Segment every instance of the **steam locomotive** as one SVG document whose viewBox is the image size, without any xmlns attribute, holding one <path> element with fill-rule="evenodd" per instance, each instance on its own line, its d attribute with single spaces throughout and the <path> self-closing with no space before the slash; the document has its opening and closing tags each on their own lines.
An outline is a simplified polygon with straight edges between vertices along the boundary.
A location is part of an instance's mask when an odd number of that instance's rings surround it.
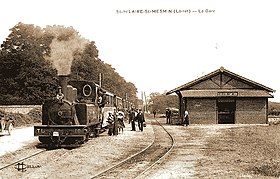
<svg viewBox="0 0 280 179">
<path fill-rule="evenodd" d="M 106 123 L 106 120 L 109 114 L 115 112 L 117 108 L 121 109 L 125 107 L 129 107 L 130 103 L 115 95 L 106 91 L 93 82 L 87 81 L 68 80 L 68 76 L 59 76 L 60 86 L 61 86 L 58 90 L 57 96 L 52 100 L 46 101 L 42 106 L 42 125 L 34 126 L 34 136 L 38 136 L 39 141 L 42 142 L 40 146 L 57 147 L 77 147 L 84 143 L 91 137 L 98 137 L 101 132 L 103 132 L 110 127 L 116 132 L 115 135 L 117 135 L 116 125 Z"/>
</svg>

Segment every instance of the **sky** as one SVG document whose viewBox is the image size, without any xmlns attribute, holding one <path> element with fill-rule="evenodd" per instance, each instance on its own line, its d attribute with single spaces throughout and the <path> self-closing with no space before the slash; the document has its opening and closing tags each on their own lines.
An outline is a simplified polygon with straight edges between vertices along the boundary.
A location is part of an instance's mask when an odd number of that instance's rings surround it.
<svg viewBox="0 0 280 179">
<path fill-rule="evenodd" d="M 153 92 L 164 93 L 218 69 L 222 66 L 232 72 L 276 90 L 274 97 L 271 101 L 280 102 L 279 64 L 280 54 L 280 28 L 278 20 L 280 16 L 279 1 L 275 0 L 101 0 L 6 0 L 1 3 L 0 10 L 1 14 L 0 21 L 0 38 L 1 44 L 9 34 L 9 30 L 18 23 L 33 24 L 42 28 L 48 25 L 63 25 L 67 27 L 72 26 L 82 37 L 95 42 L 99 52 L 99 58 L 105 62 L 112 65 L 116 70 L 126 81 L 134 83 L 139 93 L 144 92 L 147 96 Z"/>
</svg>

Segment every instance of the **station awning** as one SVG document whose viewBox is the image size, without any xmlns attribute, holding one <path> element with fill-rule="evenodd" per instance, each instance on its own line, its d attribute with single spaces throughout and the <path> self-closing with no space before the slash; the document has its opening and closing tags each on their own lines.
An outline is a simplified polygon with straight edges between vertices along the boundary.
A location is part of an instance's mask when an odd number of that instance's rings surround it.
<svg viewBox="0 0 280 179">
<path fill-rule="evenodd" d="M 266 91 L 262 90 L 239 90 L 227 90 L 223 89 L 221 90 L 185 90 L 181 91 L 182 97 L 221 97 L 260 97 L 273 98 L 273 95 L 272 95 Z"/>
</svg>

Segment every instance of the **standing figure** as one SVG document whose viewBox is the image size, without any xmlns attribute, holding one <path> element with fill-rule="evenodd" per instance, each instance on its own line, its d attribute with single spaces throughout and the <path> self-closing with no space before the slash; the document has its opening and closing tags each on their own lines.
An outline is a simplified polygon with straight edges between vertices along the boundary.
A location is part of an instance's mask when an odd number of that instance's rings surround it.
<svg viewBox="0 0 280 179">
<path fill-rule="evenodd" d="M 132 110 L 129 112 L 129 123 L 131 123 L 132 130 L 130 131 L 136 131 L 135 126 L 135 117 L 136 117 L 134 109 L 130 109 Z"/>
<path fill-rule="evenodd" d="M 171 110 L 168 108 L 166 108 L 166 124 L 170 124 L 171 114 Z"/>
<path fill-rule="evenodd" d="M 5 128 L 5 124 L 6 124 L 4 116 L 4 114 L 0 113 L 0 132 L 2 132 Z"/>
<path fill-rule="evenodd" d="M 59 85 L 58 90 L 58 92 L 56 98 L 58 100 L 61 102 L 64 98 L 64 94 L 62 93 L 62 89 Z"/>
<path fill-rule="evenodd" d="M 156 110 L 153 111 L 154 119 L 156 115 Z"/>
<path fill-rule="evenodd" d="M 139 111 L 136 117 L 136 118 L 138 122 L 138 126 L 140 131 L 143 131 L 143 124 L 145 121 L 144 114 L 140 108 Z"/>
<path fill-rule="evenodd" d="M 103 108 L 107 102 L 106 99 L 106 92 L 104 91 L 100 88 L 99 90 L 98 88 L 98 102 L 97 100 L 99 108 Z"/>
<path fill-rule="evenodd" d="M 118 123 L 118 127 L 119 133 L 121 130 L 123 134 L 123 128 L 125 128 L 124 119 L 125 115 L 124 117 L 124 112 L 120 111 L 118 111 L 117 116 Z"/>
<path fill-rule="evenodd" d="M 108 128 L 108 135 L 111 135 L 109 136 L 113 135 L 114 131 L 113 132 L 114 128 L 114 117 L 111 111 L 110 113 L 109 111 L 108 115 L 106 123 L 107 122 L 106 128 Z"/>
<path fill-rule="evenodd" d="M 99 109 L 98 107 L 98 109 L 99 113 L 98 111 L 99 119 L 100 123 L 101 121 L 101 124 L 103 124 L 104 116 L 104 107 L 107 102 L 106 99 L 106 95 L 105 91 L 103 91 L 100 87 L 98 90 L 98 101 L 97 101 Z"/>
<path fill-rule="evenodd" d="M 188 126 L 189 124 L 189 117 L 187 109 L 184 114 L 184 124 L 182 124 Z"/>
</svg>

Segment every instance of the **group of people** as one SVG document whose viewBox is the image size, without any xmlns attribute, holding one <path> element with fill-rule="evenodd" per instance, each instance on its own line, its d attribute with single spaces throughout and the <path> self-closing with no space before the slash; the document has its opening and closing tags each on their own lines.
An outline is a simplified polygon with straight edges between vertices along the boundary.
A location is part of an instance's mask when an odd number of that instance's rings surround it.
<svg viewBox="0 0 280 179">
<path fill-rule="evenodd" d="M 140 109 L 131 109 L 128 114 L 129 120 L 129 124 L 131 124 L 132 131 L 136 131 L 136 122 L 140 131 L 144 131 L 143 130 L 146 124 L 145 123 L 145 119 L 143 111 Z M 123 133 L 123 128 L 125 127 L 124 120 L 125 115 L 124 114 L 122 111 L 120 111 L 116 113 L 116 114 L 118 129 L 122 131 Z M 114 116 L 110 111 L 107 120 L 107 121 L 109 124 L 113 124 L 114 120 Z"/>
<path fill-rule="evenodd" d="M 119 111 L 110 112 L 112 111 L 108 112 L 108 114 L 106 122 L 107 123 L 106 125 L 109 130 L 108 129 L 108 134 L 111 135 L 112 135 L 117 132 L 123 132 L 123 128 L 125 128 L 124 119 L 125 116 L 124 113 L 125 112 Z M 114 126 L 116 126 L 118 131 L 114 131 Z"/>
<path fill-rule="evenodd" d="M 129 123 L 131 123 L 131 125 L 132 131 L 136 131 L 136 122 L 138 122 L 138 126 L 140 131 L 143 131 L 143 129 L 145 126 L 145 119 L 143 111 L 141 109 L 135 110 L 137 109 L 131 109 L 131 111 L 129 111 Z"/>
<path fill-rule="evenodd" d="M 145 119 L 143 111 L 140 109 L 131 109 L 128 113 L 129 124 L 131 124 L 131 131 L 136 131 L 136 124 L 138 125 L 139 131 L 143 131 L 144 127 L 146 127 L 145 124 Z M 114 124 L 118 126 L 118 131 L 121 132 L 125 126 L 124 121 L 125 116 L 124 112 L 120 111 L 116 111 L 114 115 L 112 112 L 109 112 L 109 114 L 107 118 L 107 122 L 110 126 L 111 125 L 115 122 L 117 122 L 117 124 Z M 167 124 L 171 124 L 171 120 L 172 112 L 169 108 L 166 108 L 166 122 Z M 188 126 L 189 124 L 189 116 L 188 111 L 186 111 L 184 112 L 183 121 L 183 125 Z M 156 113 L 154 112 L 153 113 L 155 118 Z M 110 133 L 110 127 L 109 130 L 109 136 L 112 131 Z M 116 119 L 118 120 L 113 120 Z"/>
<path fill-rule="evenodd" d="M 168 108 L 166 108 L 166 124 L 171 124 L 171 117 L 172 113 L 170 109 Z"/>
<path fill-rule="evenodd" d="M 120 111 L 115 111 L 114 113 L 112 112 L 108 112 L 107 120 L 106 120 L 108 128 L 109 129 L 108 132 L 109 135 L 113 135 L 115 131 L 113 126 L 117 125 L 118 131 L 119 132 L 123 132 L 123 128 L 125 128 L 125 125 L 124 120 L 125 116 L 124 112 Z M 132 131 L 136 131 L 136 122 L 140 131 L 143 131 L 144 127 L 146 127 L 144 114 L 142 110 L 140 109 L 131 109 L 128 113 L 129 120 L 129 124 L 131 124 Z M 116 119 L 118 120 L 115 120 Z"/>
<path fill-rule="evenodd" d="M 166 124 L 171 124 L 171 120 L 172 112 L 169 108 L 166 108 Z M 189 124 L 189 115 L 187 110 L 185 110 L 183 118 L 183 125 L 184 125 L 188 126 Z"/>
</svg>

